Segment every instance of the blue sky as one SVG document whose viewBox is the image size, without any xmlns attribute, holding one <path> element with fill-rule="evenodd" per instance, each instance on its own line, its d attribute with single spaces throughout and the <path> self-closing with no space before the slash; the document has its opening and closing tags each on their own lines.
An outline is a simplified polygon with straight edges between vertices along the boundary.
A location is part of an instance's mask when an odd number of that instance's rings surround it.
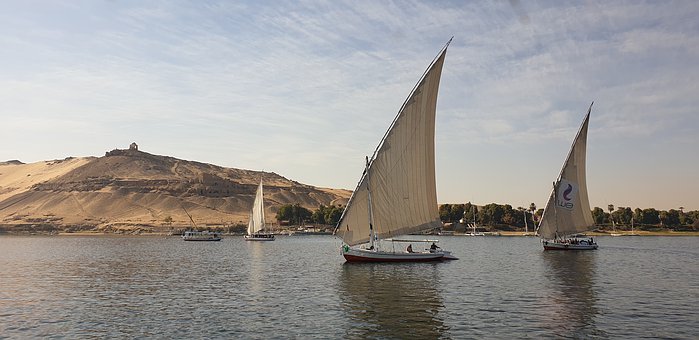
<svg viewBox="0 0 699 340">
<path fill-rule="evenodd" d="M 107 151 L 137 142 L 142 151 L 231 167 L 278 172 L 285 177 L 316 186 L 354 189 L 363 169 L 364 156 L 371 154 L 412 87 L 445 42 L 454 35 L 445 62 L 437 110 L 437 187 L 439 203 L 508 203 L 514 206 L 543 206 L 589 103 L 594 100 L 588 145 L 588 183 L 591 205 L 699 209 L 699 20 L 699 4 L 695 1 L 510 1 L 239 1 L 6 1 L 0 15 L 0 160 L 18 159 L 27 162 L 78 156 L 102 156 Z"/>
</svg>

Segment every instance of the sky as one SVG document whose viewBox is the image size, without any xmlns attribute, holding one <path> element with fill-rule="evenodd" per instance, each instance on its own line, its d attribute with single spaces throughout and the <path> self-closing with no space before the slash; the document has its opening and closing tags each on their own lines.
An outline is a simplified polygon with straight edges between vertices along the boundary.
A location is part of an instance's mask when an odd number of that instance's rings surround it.
<svg viewBox="0 0 699 340">
<path fill-rule="evenodd" d="M 3 1 L 0 13 L 0 161 L 17 159 L 26 163 L 70 157 L 101 156 L 107 151 L 137 142 L 141 151 L 230 167 L 274 172 L 299 182 L 322 187 L 354 189 L 363 171 L 365 156 L 371 155 L 408 94 L 440 49 L 453 36 L 444 65 L 437 107 L 436 138 L 436 168 L 438 203 L 508 204 L 527 207 L 533 202 L 542 209 L 590 103 L 594 100 L 588 137 L 587 178 L 591 206 L 699 210 L 699 1 L 162 1 Z"/>
</svg>

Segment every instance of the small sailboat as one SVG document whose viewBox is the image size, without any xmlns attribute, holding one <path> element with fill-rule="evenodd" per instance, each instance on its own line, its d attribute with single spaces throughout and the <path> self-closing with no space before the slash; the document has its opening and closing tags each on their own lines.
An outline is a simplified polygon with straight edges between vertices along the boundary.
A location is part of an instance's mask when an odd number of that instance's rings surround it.
<svg viewBox="0 0 699 340">
<path fill-rule="evenodd" d="M 594 226 L 594 221 L 591 212 L 586 183 L 586 149 L 589 118 L 592 106 L 591 104 L 576 137 L 558 178 L 553 184 L 553 190 L 548 201 L 538 228 L 538 233 L 541 239 L 545 250 L 587 250 L 598 249 L 597 245 L 592 238 L 580 238 L 578 234 L 588 230 Z"/>
<path fill-rule="evenodd" d="M 262 180 L 260 180 L 253 205 L 250 215 L 247 231 L 247 235 L 243 236 L 246 241 L 274 241 L 275 238 L 274 234 L 263 232 L 265 225 L 263 191 L 263 187 Z"/>
<path fill-rule="evenodd" d="M 472 229 L 472 232 L 470 233 L 465 234 L 465 235 L 470 236 L 485 236 L 485 234 L 481 232 L 477 232 L 476 214 L 475 207 L 472 207 L 473 219 L 473 223 L 470 225 Z"/>
<path fill-rule="evenodd" d="M 442 227 L 438 211 L 436 192 L 434 143 L 436 103 L 442 68 L 450 40 L 430 65 L 401 108 L 370 159 L 366 158 L 365 169 L 333 233 L 343 240 L 342 253 L 347 262 L 411 262 L 436 261 L 456 258 L 436 245 L 437 240 L 421 240 L 399 239 L 394 237 Z M 430 248 L 420 247 L 413 248 L 413 244 L 430 244 Z"/>
<path fill-rule="evenodd" d="M 632 215 L 631 220 L 631 232 L 626 236 L 639 236 L 639 234 L 635 233 L 634 228 L 634 219 Z"/>
<path fill-rule="evenodd" d="M 612 226 L 612 232 L 609 234 L 614 237 L 623 236 L 623 234 L 619 232 L 617 232 L 616 227 L 616 225 L 611 215 L 612 211 L 610 211 L 610 218 Z"/>
</svg>

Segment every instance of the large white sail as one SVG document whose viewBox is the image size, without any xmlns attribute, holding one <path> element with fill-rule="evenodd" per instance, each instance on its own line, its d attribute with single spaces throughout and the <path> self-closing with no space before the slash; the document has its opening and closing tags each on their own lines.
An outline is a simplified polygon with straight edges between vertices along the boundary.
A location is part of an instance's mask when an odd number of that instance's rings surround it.
<svg viewBox="0 0 699 340">
<path fill-rule="evenodd" d="M 263 188 L 262 181 L 260 181 L 256 194 L 252 209 L 250 214 L 250 218 L 247 231 L 249 235 L 256 233 L 260 231 L 264 228 L 265 224 L 264 210 L 263 195 Z"/>
<path fill-rule="evenodd" d="M 434 148 L 436 104 L 442 68 L 446 52 L 446 47 L 433 62 L 404 104 L 372 157 L 337 226 L 335 233 L 342 238 L 345 243 L 351 246 L 368 242 L 370 238 L 370 211 L 372 216 L 374 234 L 379 238 L 383 238 L 401 235 L 441 226 L 436 197 L 435 168 L 435 152 Z"/>
<path fill-rule="evenodd" d="M 560 175 L 554 184 L 554 188 L 547 203 L 540 223 L 538 233 L 542 239 L 552 239 L 589 230 L 595 224 L 591 213 L 586 183 L 586 148 L 589 119 L 592 103 L 574 141 Z"/>
</svg>

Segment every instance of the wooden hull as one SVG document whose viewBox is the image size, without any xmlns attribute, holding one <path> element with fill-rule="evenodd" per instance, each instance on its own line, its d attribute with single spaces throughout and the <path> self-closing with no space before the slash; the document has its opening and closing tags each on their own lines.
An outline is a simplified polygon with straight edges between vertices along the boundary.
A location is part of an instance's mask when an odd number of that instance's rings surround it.
<svg viewBox="0 0 699 340">
<path fill-rule="evenodd" d="M 247 241 L 274 241 L 276 237 L 272 234 L 254 234 L 252 235 L 245 235 L 244 238 Z"/>
<path fill-rule="evenodd" d="M 343 256 L 347 262 L 428 262 L 450 260 L 456 260 L 457 258 L 447 251 L 410 253 L 406 252 L 388 252 L 351 248 L 346 247 L 343 251 Z"/>
<path fill-rule="evenodd" d="M 219 241 L 222 239 L 219 237 L 215 238 L 183 238 L 184 241 Z"/>
<path fill-rule="evenodd" d="M 221 239 L 220 234 L 215 232 L 211 232 L 205 231 L 201 232 L 197 231 L 185 231 L 181 238 L 185 241 L 220 241 Z"/>
<path fill-rule="evenodd" d="M 576 244 L 572 243 L 563 243 L 556 241 L 545 240 L 541 242 L 543 243 L 544 250 L 594 250 L 598 248 L 598 245 L 595 243 L 591 243 L 591 244 L 586 241 L 581 241 Z"/>
</svg>

